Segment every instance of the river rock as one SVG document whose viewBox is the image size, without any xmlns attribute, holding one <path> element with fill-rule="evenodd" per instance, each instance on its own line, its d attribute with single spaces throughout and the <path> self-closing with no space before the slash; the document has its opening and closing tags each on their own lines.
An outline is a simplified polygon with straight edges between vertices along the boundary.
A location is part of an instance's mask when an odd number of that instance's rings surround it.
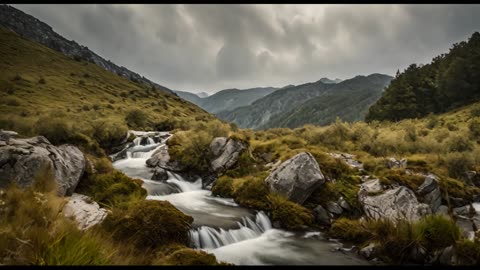
<svg viewBox="0 0 480 270">
<path fill-rule="evenodd" d="M 221 173 L 229 169 L 234 166 L 242 152 L 247 148 L 244 143 L 240 141 L 233 139 L 229 139 L 225 137 L 215 137 L 210 144 L 210 148 L 213 155 L 213 159 L 210 164 L 212 169 L 215 173 Z"/>
<path fill-rule="evenodd" d="M 330 201 L 329 200 L 326 204 L 326 209 L 331 213 L 337 215 L 341 215 L 343 211 L 342 207 L 338 204 L 334 202 Z"/>
<path fill-rule="evenodd" d="M 380 179 L 373 179 L 366 182 L 365 182 L 360 185 L 360 189 L 358 195 L 360 200 L 361 200 L 370 194 L 374 193 L 377 194 L 383 191 L 383 188 L 379 180 Z"/>
<path fill-rule="evenodd" d="M 369 243 L 369 244 L 361 249 L 360 248 L 359 254 L 365 258 L 367 259 L 371 259 L 375 256 L 375 252 L 377 248 L 377 244 L 373 243 Z"/>
<path fill-rule="evenodd" d="M 150 158 L 146 160 L 146 165 L 149 167 L 157 167 L 162 168 L 166 170 L 172 171 L 179 172 L 183 170 L 183 168 L 179 163 L 178 161 L 172 161 L 171 162 L 167 144 L 154 152 Z"/>
<path fill-rule="evenodd" d="M 85 230 L 96 224 L 100 223 L 104 220 L 107 215 L 107 210 L 101 207 L 94 201 L 90 197 L 81 194 L 73 193 L 71 197 L 68 197 L 68 201 L 65 205 L 63 209 L 63 213 L 66 217 L 70 217 L 74 219 L 79 229 Z"/>
<path fill-rule="evenodd" d="M 9 138 L 9 141 L 4 140 L 5 144 L 0 147 L 0 186 L 6 186 L 12 181 L 21 187 L 27 187 L 32 185 L 36 177 L 48 167 L 52 168 L 57 186 L 58 195 L 63 196 L 72 194 L 76 187 L 85 169 L 85 158 L 82 152 L 76 147 L 72 145 L 53 146 L 43 135 L 26 139 L 17 139 Z M 3 135 L 0 137 L 4 138 L 7 136 Z"/>
<path fill-rule="evenodd" d="M 424 182 L 418 187 L 417 192 L 423 199 L 422 201 L 427 204 L 429 205 L 433 212 L 435 212 L 441 204 L 442 201 L 440 187 L 439 188 L 437 177 L 433 175 L 427 175 Z"/>
<path fill-rule="evenodd" d="M 475 237 L 475 230 L 473 221 L 469 218 L 464 216 L 457 216 L 456 219 L 456 224 L 460 229 L 462 233 L 463 237 L 464 237 L 469 240 L 473 241 Z"/>
<path fill-rule="evenodd" d="M 331 215 L 323 206 L 319 205 L 313 209 L 314 216 L 317 223 L 324 225 L 330 225 L 331 223 Z"/>
<path fill-rule="evenodd" d="M 387 167 L 391 169 L 398 168 L 403 168 L 407 166 L 407 160 L 405 159 L 398 160 L 393 157 L 391 157 L 387 159 Z"/>
<path fill-rule="evenodd" d="M 441 205 L 436 209 L 437 210 L 433 213 L 443 215 L 447 217 L 450 217 L 448 213 L 448 207 L 445 205 Z"/>
<path fill-rule="evenodd" d="M 350 154 L 346 153 L 329 153 L 329 155 L 336 159 L 340 159 L 344 161 L 346 164 L 352 168 L 358 169 L 359 170 L 363 170 L 363 164 L 359 161 L 355 160 L 355 155 Z"/>
<path fill-rule="evenodd" d="M 325 178 L 321 171 L 317 162 L 311 154 L 306 152 L 302 152 L 287 160 L 278 166 L 265 180 L 269 187 L 270 191 L 276 192 L 285 195 L 292 201 L 301 204 L 310 196 L 313 191 L 325 182 Z"/>
<path fill-rule="evenodd" d="M 342 197 L 340 197 L 338 201 L 338 203 L 344 210 L 349 211 L 351 210 L 351 208 L 348 202 Z"/>
<path fill-rule="evenodd" d="M 475 215 L 475 209 L 470 205 L 465 205 L 465 206 L 453 208 L 452 211 L 453 215 L 458 216 L 464 216 L 468 217 L 473 215 L 474 213 Z"/>
<path fill-rule="evenodd" d="M 431 213 L 431 208 L 426 204 L 420 203 L 415 196 L 414 192 L 406 187 L 402 186 L 386 191 L 382 194 L 373 196 L 365 194 L 365 190 L 360 189 L 358 196 L 360 202 L 367 217 L 374 219 L 385 218 L 395 221 L 402 219 L 406 219 L 412 221 L 417 221 L 422 217 Z"/>
<path fill-rule="evenodd" d="M 151 178 L 151 180 L 162 181 L 164 181 L 168 179 L 169 177 L 167 171 L 164 169 L 159 167 L 154 169 L 153 174 Z"/>
</svg>

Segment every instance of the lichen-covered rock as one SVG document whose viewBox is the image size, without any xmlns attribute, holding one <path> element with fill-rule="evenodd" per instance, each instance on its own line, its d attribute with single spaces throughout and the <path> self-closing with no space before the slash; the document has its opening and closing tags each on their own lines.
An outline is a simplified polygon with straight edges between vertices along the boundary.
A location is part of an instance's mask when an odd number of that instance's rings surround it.
<svg viewBox="0 0 480 270">
<path fill-rule="evenodd" d="M 220 173 L 225 171 L 231 168 L 237 161 L 239 157 L 246 148 L 246 146 L 243 142 L 233 139 L 229 139 L 225 137 L 216 137 L 211 141 L 210 147 L 213 157 L 212 161 L 210 162 L 211 168 L 215 173 Z"/>
<path fill-rule="evenodd" d="M 72 145 L 53 146 L 43 135 L 26 139 L 15 139 L 8 137 L 8 141 L 3 139 L 4 144 L 0 148 L 0 186 L 5 186 L 13 181 L 21 187 L 26 187 L 31 186 L 42 171 L 48 168 L 53 169 L 54 176 L 57 186 L 59 196 L 71 195 L 75 189 L 85 169 L 85 158 L 82 152 L 76 147 Z M 0 137 L 5 139 L 7 134 L 12 137 L 12 133 L 2 131 Z"/>
<path fill-rule="evenodd" d="M 67 217 L 72 217 L 75 221 L 79 229 L 84 230 L 88 229 L 94 225 L 102 222 L 108 214 L 106 209 L 102 208 L 94 201 L 89 197 L 85 195 L 74 193 L 68 200 L 63 209 L 63 214 Z"/>
<path fill-rule="evenodd" d="M 355 155 L 344 153 L 329 153 L 329 155 L 336 159 L 340 159 L 344 161 L 346 164 L 352 168 L 358 169 L 359 170 L 363 170 L 363 164 L 359 161 L 355 160 Z"/>
<path fill-rule="evenodd" d="M 301 204 L 310 196 L 313 191 L 325 182 L 325 178 L 321 171 L 317 162 L 311 154 L 306 152 L 302 152 L 287 160 L 277 167 L 265 180 L 269 187 L 270 191 L 276 192 L 285 195 L 292 201 Z"/>
<path fill-rule="evenodd" d="M 406 219 L 412 221 L 417 221 L 422 217 L 432 213 L 428 205 L 418 202 L 413 191 L 403 186 L 401 186 L 387 191 L 379 195 L 369 195 L 361 188 L 358 195 L 360 202 L 367 217 L 374 219 L 385 218 L 393 221 L 397 221 L 401 219 Z"/>
</svg>

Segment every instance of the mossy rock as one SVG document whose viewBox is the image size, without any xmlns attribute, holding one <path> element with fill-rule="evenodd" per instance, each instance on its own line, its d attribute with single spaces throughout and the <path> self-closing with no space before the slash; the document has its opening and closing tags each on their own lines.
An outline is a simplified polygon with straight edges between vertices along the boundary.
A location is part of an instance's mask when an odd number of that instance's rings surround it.
<svg viewBox="0 0 480 270">
<path fill-rule="evenodd" d="M 176 208 L 170 203 L 166 201 L 144 200 L 133 205 L 127 210 L 118 210 L 109 215 L 104 222 L 103 227 L 108 231 L 112 231 L 114 240 L 121 241 L 131 241 L 136 246 L 141 249 L 150 248 L 155 248 L 165 244 L 176 243 L 186 245 L 189 243 L 189 231 L 193 222 L 193 217 L 186 215 Z"/>
</svg>

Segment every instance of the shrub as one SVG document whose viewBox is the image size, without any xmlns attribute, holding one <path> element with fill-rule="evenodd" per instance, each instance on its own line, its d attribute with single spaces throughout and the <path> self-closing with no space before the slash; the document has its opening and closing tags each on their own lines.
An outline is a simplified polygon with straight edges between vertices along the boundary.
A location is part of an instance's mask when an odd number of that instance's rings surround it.
<svg viewBox="0 0 480 270">
<path fill-rule="evenodd" d="M 456 134 L 452 136 L 447 140 L 446 145 L 447 146 L 449 151 L 454 152 L 461 152 L 468 151 L 472 150 L 472 144 L 468 137 L 461 136 Z"/>
<path fill-rule="evenodd" d="M 84 86 L 85 85 L 85 81 L 83 80 L 79 80 L 78 84 L 79 82 L 79 86 L 80 85 Z"/>
<path fill-rule="evenodd" d="M 39 79 L 38 83 L 41 84 L 46 84 L 46 81 L 43 77 Z"/>
<path fill-rule="evenodd" d="M 98 104 L 94 104 L 93 107 L 94 110 L 96 111 L 100 110 L 100 106 Z"/>
<path fill-rule="evenodd" d="M 242 179 L 238 179 L 234 180 L 237 186 L 234 192 L 234 201 L 239 204 L 243 206 L 256 209 L 267 210 L 269 209 L 269 203 L 267 197 L 269 193 L 268 187 L 264 181 L 264 177 L 260 176 L 248 176 Z"/>
<path fill-rule="evenodd" d="M 15 81 L 23 80 L 23 78 L 18 74 L 16 74 L 13 78 L 14 82 Z"/>
<path fill-rule="evenodd" d="M 83 76 L 85 78 L 90 78 L 90 75 L 88 73 L 84 73 Z"/>
<path fill-rule="evenodd" d="M 15 106 L 20 106 L 21 104 L 19 100 L 20 99 L 18 99 L 14 97 L 7 97 L 3 98 L 3 99 L 1 103 L 5 104 L 6 105 L 13 106 L 17 107 Z"/>
<path fill-rule="evenodd" d="M 272 222 L 278 222 L 281 228 L 284 228 L 290 230 L 301 230 L 307 227 L 312 225 L 314 220 L 312 212 L 300 205 L 290 201 L 285 197 L 281 195 L 277 194 L 269 194 L 267 198 L 268 200 L 271 217 Z"/>
<path fill-rule="evenodd" d="M 334 238 L 338 238 L 343 239 L 357 243 L 362 243 L 368 240 L 372 237 L 365 223 L 363 223 L 358 220 L 353 220 L 342 217 L 335 221 L 332 225 L 329 230 L 329 235 Z"/>
<path fill-rule="evenodd" d="M 187 245 L 189 242 L 189 231 L 193 222 L 193 218 L 184 214 L 167 201 L 141 200 L 127 210 L 117 210 L 107 217 L 103 224 L 104 228 L 113 233 L 113 239 L 123 242 L 125 241 L 132 242 L 138 249 L 152 248 L 156 248 L 167 243 L 177 243 Z"/>
<path fill-rule="evenodd" d="M 101 174 L 110 173 L 114 171 L 112 164 L 112 163 L 108 158 L 104 157 L 97 159 L 94 163 L 97 173 Z"/>
<path fill-rule="evenodd" d="M 87 105 L 83 105 L 82 108 L 82 110 L 87 111 L 91 110 L 89 109 L 91 108 Z"/>
<path fill-rule="evenodd" d="M 212 188 L 212 193 L 213 195 L 227 198 L 232 198 L 233 196 L 233 179 L 227 176 L 223 176 L 221 177 L 215 181 L 215 183 Z"/>
<path fill-rule="evenodd" d="M 141 183 L 134 181 L 123 173 L 118 171 L 108 173 L 93 175 L 88 175 L 81 180 L 77 188 L 77 192 L 87 195 L 91 197 L 102 206 L 110 208 L 116 207 L 125 209 L 134 202 L 144 200 L 147 194 L 146 190 L 141 187 Z"/>
<path fill-rule="evenodd" d="M 456 178 L 459 178 L 463 176 L 464 172 L 471 169 L 474 164 L 473 158 L 468 154 L 457 153 L 459 152 L 455 153 L 449 153 L 445 154 L 444 159 L 444 163 L 445 165 L 448 170 L 449 176 Z"/>
<path fill-rule="evenodd" d="M 145 127 L 148 123 L 148 116 L 146 113 L 139 109 L 133 109 L 128 112 L 125 118 L 125 120 L 127 124 L 130 128 L 136 128 L 141 129 Z"/>
<path fill-rule="evenodd" d="M 198 131 L 194 130 L 183 132 L 177 132 L 167 143 L 169 147 L 169 152 L 171 159 L 177 161 L 186 168 L 198 172 L 205 172 L 209 171 L 209 162 L 211 155 L 210 148 L 210 144 L 213 138 L 213 137 L 203 130 Z"/>
<path fill-rule="evenodd" d="M 125 138 L 128 131 L 128 127 L 122 122 L 105 119 L 106 120 L 96 120 L 91 123 L 92 131 L 92 138 L 98 142 L 101 147 L 105 148 L 109 148 L 120 144 Z"/>
<path fill-rule="evenodd" d="M 454 244 L 460 237 L 460 230 L 452 219 L 445 217 L 441 215 L 431 215 L 425 217 L 416 224 L 422 236 L 422 244 L 429 250 L 436 250 L 444 248 Z"/>
<path fill-rule="evenodd" d="M 455 247 L 457 251 L 457 255 L 462 265 L 478 265 L 480 262 L 480 242 L 476 241 L 462 240 L 456 243 Z"/>
<path fill-rule="evenodd" d="M 71 125 L 65 120 L 61 118 L 41 117 L 35 124 L 35 129 L 37 134 L 44 136 L 54 145 L 58 145 L 66 143 L 72 143 L 76 136 L 73 131 Z"/>
<path fill-rule="evenodd" d="M 480 136 L 480 118 L 475 118 L 471 120 L 468 126 L 468 127 L 470 131 L 471 137 L 474 139 L 478 139 Z"/>
</svg>

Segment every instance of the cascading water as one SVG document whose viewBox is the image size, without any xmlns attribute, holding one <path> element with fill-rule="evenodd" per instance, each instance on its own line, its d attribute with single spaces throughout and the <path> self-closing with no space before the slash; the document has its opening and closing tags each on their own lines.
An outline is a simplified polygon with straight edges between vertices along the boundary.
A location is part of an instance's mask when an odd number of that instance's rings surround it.
<svg viewBox="0 0 480 270">
<path fill-rule="evenodd" d="M 309 232 L 301 234 L 274 229 L 267 215 L 263 211 L 257 212 L 239 206 L 231 199 L 213 197 L 210 191 L 202 189 L 202 178 L 192 182 L 184 180 L 181 175 L 171 172 L 167 172 L 168 177 L 167 181 L 158 181 L 150 180 L 153 174 L 152 169 L 146 167 L 146 161 L 159 147 L 166 147 L 165 142 L 168 138 L 156 142 L 151 137 L 159 135 L 155 132 L 143 132 L 131 131 L 136 137 L 131 146 L 125 149 L 126 153 L 125 158 L 113 162 L 114 167 L 131 177 L 145 180 L 143 185 L 147 190 L 149 200 L 167 200 L 184 213 L 190 215 L 195 219 L 190 234 L 191 246 L 214 254 L 218 260 L 238 264 L 352 264 L 356 265 L 369 263 L 347 252 L 343 253 L 334 250 L 343 247 L 341 243 L 329 241 L 323 237 L 322 232 Z"/>
</svg>

